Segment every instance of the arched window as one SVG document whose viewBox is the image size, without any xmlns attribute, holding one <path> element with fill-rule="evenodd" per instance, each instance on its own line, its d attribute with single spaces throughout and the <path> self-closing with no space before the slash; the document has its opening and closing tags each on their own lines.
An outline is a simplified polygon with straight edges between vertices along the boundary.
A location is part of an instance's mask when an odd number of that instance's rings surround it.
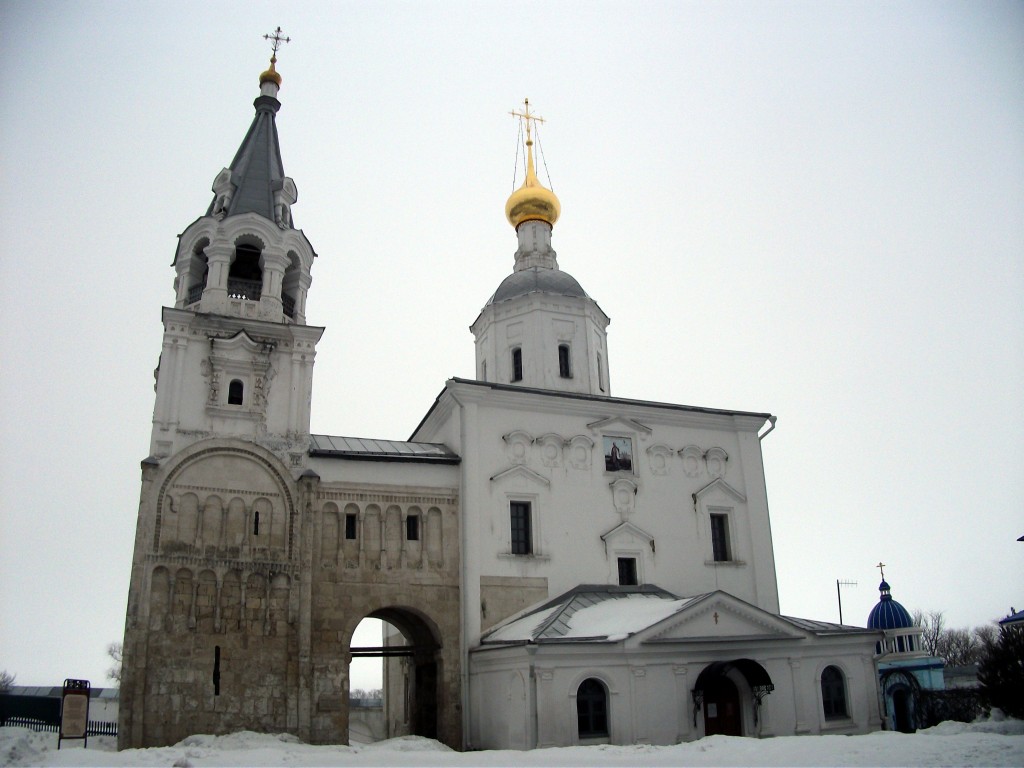
<svg viewBox="0 0 1024 768">
<path fill-rule="evenodd" d="M 522 362 L 522 351 L 520 347 L 512 348 L 511 354 L 512 358 L 512 372 L 511 381 L 514 382 L 521 381 L 523 377 Z"/>
<path fill-rule="evenodd" d="M 594 678 L 588 678 L 580 684 L 577 695 L 578 735 L 580 739 L 600 737 L 605 737 L 609 736 L 608 719 L 608 697 L 606 689 L 602 682 Z"/>
<path fill-rule="evenodd" d="M 228 404 L 233 405 L 243 405 L 244 387 L 243 381 L 235 379 L 230 382 L 228 390 Z"/>
<path fill-rule="evenodd" d="M 559 372 L 561 378 L 572 378 L 570 347 L 568 344 L 558 344 L 558 351 Z"/>
<path fill-rule="evenodd" d="M 822 700 L 825 719 L 836 719 L 848 717 L 846 701 L 845 682 L 844 676 L 841 670 L 835 666 L 828 666 L 822 671 L 821 680 Z"/>
</svg>

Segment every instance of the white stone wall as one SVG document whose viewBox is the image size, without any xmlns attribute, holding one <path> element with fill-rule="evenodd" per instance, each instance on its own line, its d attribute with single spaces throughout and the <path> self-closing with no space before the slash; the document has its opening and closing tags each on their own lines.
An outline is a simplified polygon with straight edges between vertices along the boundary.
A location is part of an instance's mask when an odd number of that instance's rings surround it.
<svg viewBox="0 0 1024 768">
<path fill-rule="evenodd" d="M 583 583 L 618 584 L 617 556 L 637 557 L 639 580 L 687 597 L 721 588 L 763 609 L 778 612 L 778 597 L 758 430 L 765 418 L 682 411 L 636 404 L 512 392 L 450 381 L 448 393 L 458 405 L 435 421 L 433 413 L 415 439 L 457 439 L 453 447 L 461 456 L 467 642 L 471 648 L 478 643 L 481 629 L 505 617 L 481 615 L 481 578 L 546 579 L 550 597 Z M 511 555 L 509 502 L 530 501 L 533 515 L 533 555 Z M 607 471 L 603 451 L 604 436 L 629 437 L 634 451 L 633 471 Z M 714 563 L 709 528 L 709 513 L 727 514 L 733 557 L 726 563 Z M 689 462 L 688 448 L 700 458 Z"/>
<path fill-rule="evenodd" d="M 752 694 L 739 673 L 732 673 L 740 693 L 743 733 L 747 736 L 866 733 L 880 727 L 874 670 L 867 639 L 854 642 L 813 639 L 770 647 L 717 647 L 629 648 L 627 644 L 584 644 L 536 647 L 521 646 L 478 650 L 471 655 L 473 725 L 471 736 L 473 747 L 492 749 L 523 749 L 591 743 L 632 744 L 636 743 L 671 744 L 704 737 L 704 712 L 696 712 L 691 692 L 702 670 L 711 662 L 732 658 L 756 658 L 769 675 L 776 688 L 764 698 L 755 724 Z M 600 680 L 608 691 L 609 737 L 580 741 L 577 724 L 576 693 L 581 683 L 590 677 Z M 838 665 L 845 674 L 849 718 L 826 720 L 822 709 L 820 679 L 822 670 L 829 665 Z"/>
</svg>

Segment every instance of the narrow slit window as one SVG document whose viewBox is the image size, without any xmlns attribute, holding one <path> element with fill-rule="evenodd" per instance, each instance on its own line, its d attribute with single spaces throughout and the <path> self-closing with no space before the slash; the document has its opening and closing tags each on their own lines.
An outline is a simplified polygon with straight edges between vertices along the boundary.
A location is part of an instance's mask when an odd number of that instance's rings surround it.
<svg viewBox="0 0 1024 768">
<path fill-rule="evenodd" d="M 357 537 L 357 515 L 353 513 L 348 513 L 345 517 L 345 539 L 350 540 L 355 540 Z"/>
<path fill-rule="evenodd" d="M 259 535 L 260 514 L 257 509 L 254 513 L 253 531 L 253 535 L 258 537 Z"/>
<path fill-rule="evenodd" d="M 520 347 L 512 348 L 511 357 L 512 355 L 512 374 L 511 381 L 516 382 L 521 381 L 523 377 L 522 358 L 522 351 Z"/>
<path fill-rule="evenodd" d="M 558 353 L 559 373 L 561 378 L 572 378 L 571 358 L 570 347 L 568 344 L 559 344 L 558 349 Z"/>
<path fill-rule="evenodd" d="M 221 677 L 220 673 L 221 657 L 221 649 L 219 645 L 215 646 L 214 663 L 212 676 L 212 680 L 214 688 L 214 696 L 220 696 L 220 681 Z"/>
<path fill-rule="evenodd" d="M 228 404 L 233 405 L 243 405 L 244 389 L 244 385 L 242 381 L 238 379 L 235 379 L 230 382 L 228 390 Z"/>
<path fill-rule="evenodd" d="M 419 541 L 419 517 L 416 515 L 409 515 L 406 520 L 406 538 L 410 541 Z"/>
<path fill-rule="evenodd" d="M 603 357 L 599 352 L 597 355 L 597 377 L 599 390 L 603 392 L 605 391 L 605 387 L 603 369 Z"/>
</svg>

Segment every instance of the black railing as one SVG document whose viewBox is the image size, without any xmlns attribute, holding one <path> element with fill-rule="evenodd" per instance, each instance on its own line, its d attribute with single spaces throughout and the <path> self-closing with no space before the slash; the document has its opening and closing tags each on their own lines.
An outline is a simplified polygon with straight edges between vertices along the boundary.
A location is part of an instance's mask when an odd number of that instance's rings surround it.
<svg viewBox="0 0 1024 768">
<path fill-rule="evenodd" d="M 49 722 L 27 717 L 16 716 L 8 718 L 1 724 L 5 727 L 21 727 L 30 729 L 37 732 L 58 732 L 60 728 L 59 722 Z M 92 736 L 97 735 L 118 736 L 118 722 L 89 721 L 87 727 L 87 735 Z"/>
<path fill-rule="evenodd" d="M 200 284 L 189 287 L 186 304 L 192 304 L 200 300 L 203 292 L 205 288 L 205 284 Z"/>
<path fill-rule="evenodd" d="M 228 298 L 257 301 L 260 299 L 262 290 L 262 281 L 245 280 L 236 278 L 229 278 L 227 288 Z"/>
<path fill-rule="evenodd" d="M 282 294 L 282 302 L 284 314 L 288 317 L 294 319 L 295 307 L 295 299 L 286 294 Z"/>
</svg>

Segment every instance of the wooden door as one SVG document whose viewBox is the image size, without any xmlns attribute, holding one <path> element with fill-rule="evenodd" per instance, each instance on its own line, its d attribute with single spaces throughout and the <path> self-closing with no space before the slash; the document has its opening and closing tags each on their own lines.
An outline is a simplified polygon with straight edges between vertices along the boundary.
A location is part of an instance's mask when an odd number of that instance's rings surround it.
<svg viewBox="0 0 1024 768">
<path fill-rule="evenodd" d="M 717 734 L 735 736 L 742 736 L 742 723 L 739 692 L 734 683 L 724 676 L 719 676 L 710 681 L 704 688 L 704 709 L 705 735 L 713 735 Z"/>
</svg>

